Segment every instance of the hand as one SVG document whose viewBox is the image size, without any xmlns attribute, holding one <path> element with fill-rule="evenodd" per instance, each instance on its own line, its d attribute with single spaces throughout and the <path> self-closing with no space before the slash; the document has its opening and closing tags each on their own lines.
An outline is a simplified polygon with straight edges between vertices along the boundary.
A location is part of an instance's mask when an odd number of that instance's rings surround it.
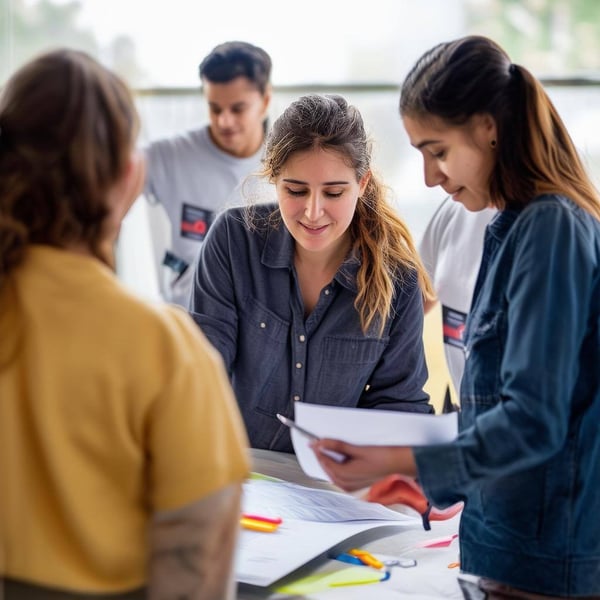
<svg viewBox="0 0 600 600">
<path fill-rule="evenodd" d="M 399 474 L 416 477 L 416 466 L 411 448 L 396 446 L 361 446 L 350 444 L 338 440 L 322 439 L 311 443 L 312 448 L 320 464 L 334 484 L 346 491 L 354 491 L 368 487 L 375 482 L 391 474 Z M 339 463 L 322 453 L 323 449 L 332 450 L 347 456 L 346 461 Z"/>
</svg>

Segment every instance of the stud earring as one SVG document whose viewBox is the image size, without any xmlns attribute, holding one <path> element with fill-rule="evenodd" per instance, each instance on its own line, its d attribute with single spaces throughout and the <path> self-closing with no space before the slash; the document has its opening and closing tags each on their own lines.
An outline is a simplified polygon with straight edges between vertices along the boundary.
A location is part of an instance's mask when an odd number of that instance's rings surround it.
<svg viewBox="0 0 600 600">
<path fill-rule="evenodd" d="M 496 148 L 497 144 L 497 141 L 494 139 L 490 141 L 490 147 L 492 148 Z"/>
</svg>

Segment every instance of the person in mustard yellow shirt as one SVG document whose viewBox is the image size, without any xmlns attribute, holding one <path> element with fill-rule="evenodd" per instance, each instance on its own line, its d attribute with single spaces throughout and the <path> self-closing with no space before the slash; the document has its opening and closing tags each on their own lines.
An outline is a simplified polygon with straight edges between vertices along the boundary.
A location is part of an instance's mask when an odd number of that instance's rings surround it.
<svg viewBox="0 0 600 600">
<path fill-rule="evenodd" d="M 34 59 L 15 73 L 0 95 L 0 574 L 0 597 L 11 598 L 197 598 L 213 600 L 234 597 L 232 566 L 239 522 L 241 486 L 249 470 L 248 440 L 221 358 L 182 308 L 165 304 L 152 305 L 129 292 L 115 276 L 113 248 L 122 219 L 144 185 L 144 161 L 134 148 L 139 123 L 130 91 L 122 81 L 85 53 L 60 48 Z"/>
</svg>

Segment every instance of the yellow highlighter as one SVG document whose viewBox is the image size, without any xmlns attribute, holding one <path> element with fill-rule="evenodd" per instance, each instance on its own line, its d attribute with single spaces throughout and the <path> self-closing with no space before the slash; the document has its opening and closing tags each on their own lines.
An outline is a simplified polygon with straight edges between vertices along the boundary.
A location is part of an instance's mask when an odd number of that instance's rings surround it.
<svg viewBox="0 0 600 600">
<path fill-rule="evenodd" d="M 242 516 L 240 519 L 240 524 L 243 528 L 254 531 L 266 533 L 276 532 L 280 523 L 254 519 Z"/>
</svg>

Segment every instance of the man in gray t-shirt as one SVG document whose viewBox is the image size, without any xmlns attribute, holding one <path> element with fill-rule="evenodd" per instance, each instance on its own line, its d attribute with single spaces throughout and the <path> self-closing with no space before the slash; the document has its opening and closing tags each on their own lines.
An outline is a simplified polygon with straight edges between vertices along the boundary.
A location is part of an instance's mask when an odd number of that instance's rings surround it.
<svg viewBox="0 0 600 600">
<path fill-rule="evenodd" d="M 470 309 L 473 292 L 482 256 L 484 236 L 487 225 L 498 212 L 493 208 L 486 208 L 477 212 L 469 211 L 459 202 L 447 197 L 431 217 L 419 246 L 419 250 L 424 264 L 429 273 L 436 295 L 436 299 L 425 301 L 425 312 L 429 312 L 439 300 L 441 305 L 442 327 L 445 357 L 454 389 L 458 399 L 465 360 L 463 345 L 463 332 Z"/>
<path fill-rule="evenodd" d="M 216 46 L 201 62 L 199 72 L 204 96 L 208 103 L 209 123 L 203 127 L 172 138 L 151 143 L 145 150 L 147 165 L 147 178 L 144 192 L 148 199 L 163 206 L 169 219 L 171 232 L 171 245 L 161 260 L 161 291 L 165 299 L 188 308 L 194 260 L 202 241 L 216 214 L 226 206 L 243 203 L 242 194 L 246 177 L 260 170 L 271 90 L 270 80 L 271 59 L 264 50 L 245 42 L 231 41 Z M 254 188 L 253 195 L 266 193 L 265 201 L 274 198 L 268 191 Z"/>
</svg>

